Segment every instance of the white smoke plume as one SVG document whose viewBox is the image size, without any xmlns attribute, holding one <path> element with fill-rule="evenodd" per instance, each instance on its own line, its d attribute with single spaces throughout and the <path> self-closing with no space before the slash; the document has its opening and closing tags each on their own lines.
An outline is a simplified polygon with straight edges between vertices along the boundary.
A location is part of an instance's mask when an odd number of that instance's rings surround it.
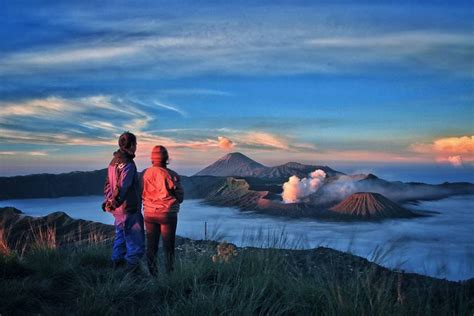
<svg viewBox="0 0 474 316">
<path fill-rule="evenodd" d="M 338 202 L 342 200 L 352 194 L 362 189 L 358 187 L 357 183 L 359 179 L 348 176 L 343 175 L 325 185 L 324 189 L 320 191 L 320 194 L 315 198 L 313 202 L 322 203 L 328 203 L 336 201 Z"/>
<path fill-rule="evenodd" d="M 283 184 L 283 189 L 282 198 L 285 203 L 296 203 L 301 201 L 301 199 L 313 193 L 317 192 L 324 182 L 326 174 L 323 170 L 319 169 L 311 173 L 308 178 L 299 179 L 297 176 L 291 176 L 288 181 Z"/>
</svg>

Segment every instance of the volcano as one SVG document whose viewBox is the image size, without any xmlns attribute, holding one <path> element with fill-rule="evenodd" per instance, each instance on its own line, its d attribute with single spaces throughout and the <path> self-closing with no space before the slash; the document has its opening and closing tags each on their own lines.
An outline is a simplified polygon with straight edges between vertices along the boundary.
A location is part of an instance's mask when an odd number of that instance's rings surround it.
<svg viewBox="0 0 474 316">
<path fill-rule="evenodd" d="M 330 209 L 331 211 L 346 215 L 354 216 L 364 218 L 388 218 L 411 217 L 415 216 L 415 214 L 387 198 L 379 193 L 365 192 L 359 192 L 351 195 L 335 206 Z"/>
<path fill-rule="evenodd" d="M 255 176 L 259 171 L 267 167 L 255 161 L 241 153 L 236 152 L 234 153 L 230 153 L 222 157 L 212 164 L 202 170 L 195 175 L 198 176 L 239 176 L 243 177 L 248 176 Z"/>
</svg>

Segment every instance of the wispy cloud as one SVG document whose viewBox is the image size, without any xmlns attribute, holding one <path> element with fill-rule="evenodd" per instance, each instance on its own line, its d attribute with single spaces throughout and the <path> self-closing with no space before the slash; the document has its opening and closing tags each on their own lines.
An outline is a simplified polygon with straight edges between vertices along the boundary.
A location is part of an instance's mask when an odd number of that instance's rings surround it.
<svg viewBox="0 0 474 316">
<path fill-rule="evenodd" d="M 108 96 L 99 95 L 94 96 L 70 99 L 58 97 L 52 97 L 14 102 L 0 102 L 2 110 L 0 114 L 0 143 L 47 144 L 56 144 L 94 146 L 111 145 L 109 139 L 128 129 L 139 131 L 147 127 L 154 114 L 146 109 L 137 107 L 124 99 Z"/>
<path fill-rule="evenodd" d="M 2 102 L 0 103 L 2 110 L 0 114 L 0 118 L 15 116 L 49 116 L 57 114 L 60 114 L 64 111 L 69 111 L 74 110 L 74 104 L 70 102 L 65 102 L 61 98 L 53 97 L 47 97 L 49 98 L 41 99 L 30 100 L 23 102 Z"/>
<path fill-rule="evenodd" d="M 233 94 L 232 93 L 224 91 L 209 89 L 197 89 L 193 88 L 195 89 L 174 89 L 160 90 L 159 92 L 160 94 L 169 95 L 199 95 L 218 96 L 230 96 Z"/>
<path fill-rule="evenodd" d="M 218 136 L 218 145 L 220 148 L 242 150 L 264 151 L 266 152 L 270 151 L 293 152 L 312 152 L 316 150 L 316 146 L 314 144 L 302 143 L 292 137 L 271 133 L 259 131 L 250 131 L 231 129 L 221 129 L 213 131 L 215 134 L 220 133 L 225 133 L 226 136 Z"/>
<path fill-rule="evenodd" d="M 175 106 L 173 106 L 156 101 L 153 101 L 153 103 L 157 106 L 174 112 L 178 113 L 183 116 L 186 116 L 187 114 L 186 112 L 182 110 Z"/>
<path fill-rule="evenodd" d="M 13 55 L 9 58 L 7 57 L 6 62 L 14 64 L 35 67 L 42 67 L 55 66 L 63 64 L 68 64 L 83 63 L 110 60 L 132 55 L 138 53 L 141 48 L 134 46 L 111 46 L 107 47 L 99 46 L 84 48 L 62 48 L 50 51 L 43 51 L 27 53 L 24 53 Z"/>
<path fill-rule="evenodd" d="M 271 15 L 263 22 L 255 11 L 245 19 L 234 17 L 229 20 L 211 16 L 204 16 L 198 20 L 195 16 L 182 16 L 178 23 L 176 19 L 164 20 L 156 24 L 148 16 L 131 20 L 136 25 L 154 25 L 138 35 L 130 31 L 130 25 L 126 22 L 104 29 L 103 16 L 88 16 L 91 21 L 85 32 L 91 32 L 91 38 L 56 43 L 16 50 L 3 54 L 3 61 L 0 65 L 0 72 L 6 75 L 72 71 L 79 72 L 94 69 L 115 73 L 119 68 L 121 72 L 152 77 L 178 77 L 208 74 L 269 75 L 318 73 L 352 73 L 366 70 L 367 66 L 390 65 L 406 68 L 417 66 L 417 71 L 441 71 L 447 73 L 470 75 L 472 71 L 473 46 L 474 38 L 471 32 L 459 30 L 440 31 L 434 26 L 421 29 L 401 27 L 388 31 L 370 23 L 359 23 L 356 18 L 340 21 L 340 25 L 330 28 L 324 21 L 332 18 L 329 13 L 321 19 L 313 18 L 316 12 L 294 9 L 285 13 L 286 20 L 281 18 L 282 13 L 278 10 L 265 12 Z M 164 89 L 165 93 L 175 94 L 188 93 L 218 95 L 227 95 L 219 91 L 200 89 Z"/>
<path fill-rule="evenodd" d="M 113 132 L 117 132 L 117 128 L 110 122 L 96 120 L 92 120 L 94 121 L 85 122 L 81 124 L 83 126 L 88 129 L 95 130 L 105 130 Z"/>
<path fill-rule="evenodd" d="M 278 136 L 267 133 L 257 132 L 249 132 L 238 136 L 238 142 L 240 142 L 242 146 L 258 148 L 264 149 L 269 148 L 267 149 L 272 149 L 289 150 L 289 144 L 288 140 L 282 137 L 278 137 Z"/>
<path fill-rule="evenodd" d="M 25 156 L 48 156 L 48 152 L 42 151 L 0 151 L 0 156 L 14 156 L 18 157 Z"/>
<path fill-rule="evenodd" d="M 474 55 L 474 35 L 469 32 L 449 32 L 413 30 L 409 31 L 370 35 L 356 34 L 349 36 L 322 37 L 310 39 L 305 42 L 319 52 L 331 52 L 334 57 L 328 57 L 331 63 L 355 67 L 365 65 L 390 64 L 395 66 L 410 67 L 416 66 L 418 70 L 427 69 L 439 71 L 453 72 L 470 76 L 473 66 L 472 59 Z"/>
<path fill-rule="evenodd" d="M 44 132 L 31 132 L 19 130 L 8 130 L 0 128 L 0 144 L 20 144 L 43 145 L 60 145 L 83 146 L 111 146 L 117 143 L 110 138 L 109 139 L 98 137 L 92 134 L 86 135 L 83 134 L 77 135 L 70 133 L 65 134 L 60 134 L 54 131 L 48 132 L 46 127 Z"/>
<path fill-rule="evenodd" d="M 404 32 L 384 34 L 378 34 L 365 36 L 359 35 L 348 37 L 327 37 L 315 38 L 307 40 L 307 44 L 321 48 L 354 48 L 377 49 L 381 48 L 388 49 L 397 49 L 394 53 L 413 52 L 438 46 L 452 45 L 454 46 L 463 45 L 470 46 L 469 43 L 472 39 L 472 35 L 465 33 L 452 33 L 417 31 L 412 31 L 408 32 Z"/>
</svg>

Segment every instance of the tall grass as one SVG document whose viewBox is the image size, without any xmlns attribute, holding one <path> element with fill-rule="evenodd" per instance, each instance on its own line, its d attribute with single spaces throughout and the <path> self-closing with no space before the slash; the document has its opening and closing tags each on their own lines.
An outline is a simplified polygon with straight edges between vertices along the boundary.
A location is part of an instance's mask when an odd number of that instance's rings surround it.
<svg viewBox="0 0 474 316">
<path fill-rule="evenodd" d="M 110 243 L 96 241 L 76 247 L 58 248 L 51 247 L 51 237 L 43 233 L 45 247 L 37 247 L 21 255 L 14 251 L 4 252 L 0 257 L 0 314 L 29 314 L 36 313 L 48 315 L 61 314 L 93 315 L 140 314 L 175 315 L 386 315 L 472 315 L 473 309 L 472 287 L 425 278 L 415 278 L 404 274 L 391 272 L 373 265 L 357 266 L 340 253 L 333 251 L 321 252 L 297 250 L 292 251 L 267 248 L 243 248 L 228 262 L 213 262 L 210 257 L 215 251 L 216 243 L 204 242 L 199 244 L 201 251 L 193 251 L 191 247 L 178 252 L 175 270 L 170 276 L 161 270 L 157 279 L 151 279 L 144 266 L 139 274 L 126 274 L 124 270 L 112 270 L 109 265 Z M 277 245 L 285 240 L 279 234 L 274 241 L 264 240 L 262 245 Z M 271 234 L 264 237 L 271 240 Z"/>
<path fill-rule="evenodd" d="M 11 251 L 10 250 L 10 246 L 9 248 L 7 240 L 8 238 L 7 233 L 3 227 L 0 227 L 0 254 L 4 256 L 9 256 Z"/>
</svg>

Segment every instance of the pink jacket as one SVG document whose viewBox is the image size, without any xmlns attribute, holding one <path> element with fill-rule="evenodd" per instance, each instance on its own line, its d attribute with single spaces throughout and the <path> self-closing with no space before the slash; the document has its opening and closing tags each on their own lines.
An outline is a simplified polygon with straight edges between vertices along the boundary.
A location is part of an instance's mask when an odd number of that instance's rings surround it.
<svg viewBox="0 0 474 316">
<path fill-rule="evenodd" d="M 142 196 L 144 208 L 144 213 L 145 217 L 150 216 L 155 216 L 163 213 L 172 212 L 178 212 L 180 205 L 184 197 L 184 193 L 182 185 L 181 186 L 179 175 L 175 172 L 167 168 L 153 166 L 147 169 L 146 169 L 143 175 L 143 191 Z"/>
</svg>

